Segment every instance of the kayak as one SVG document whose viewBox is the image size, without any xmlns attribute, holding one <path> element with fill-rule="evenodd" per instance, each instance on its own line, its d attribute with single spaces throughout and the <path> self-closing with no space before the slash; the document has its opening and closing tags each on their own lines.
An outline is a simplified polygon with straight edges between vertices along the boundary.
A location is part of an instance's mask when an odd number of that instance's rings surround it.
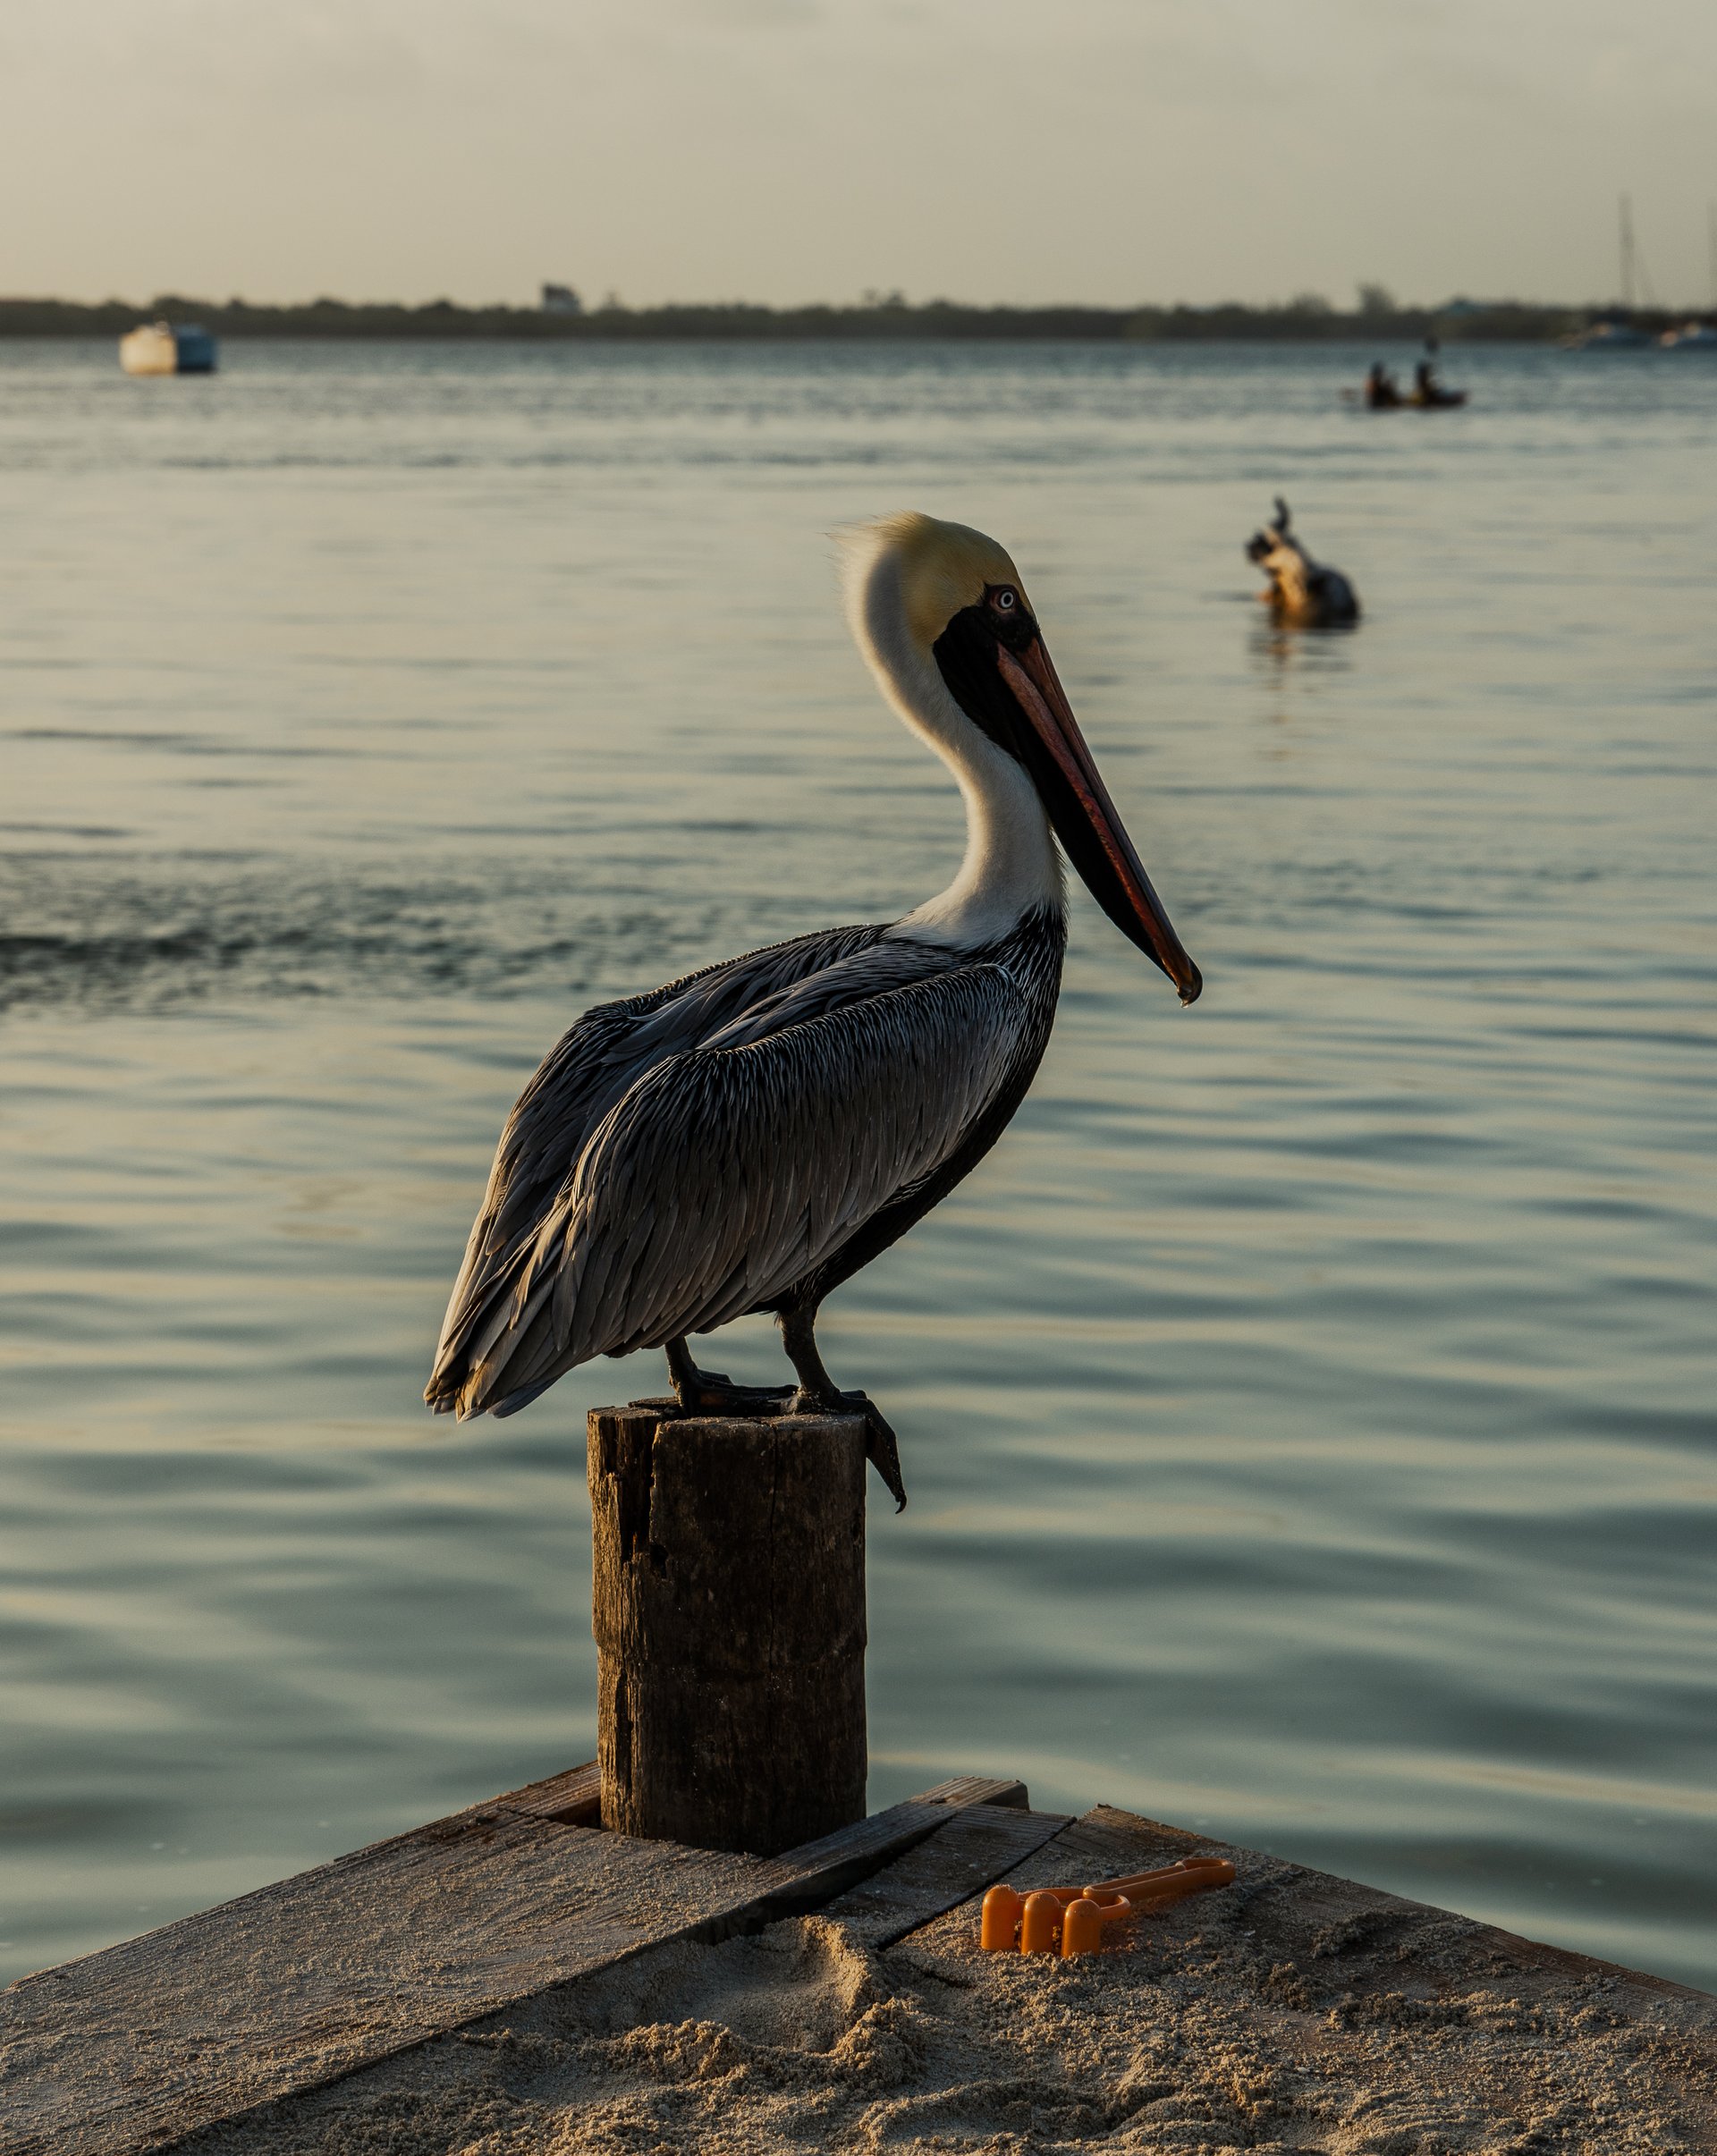
<svg viewBox="0 0 1717 2156">
<path fill-rule="evenodd" d="M 1464 390 L 1446 390 L 1437 392 L 1428 397 L 1417 390 L 1398 395 L 1391 400 L 1374 402 L 1361 390 L 1343 388 L 1340 393 L 1343 402 L 1374 411 L 1386 411 L 1412 409 L 1422 410 L 1458 409 L 1467 404 L 1469 393 Z"/>
</svg>

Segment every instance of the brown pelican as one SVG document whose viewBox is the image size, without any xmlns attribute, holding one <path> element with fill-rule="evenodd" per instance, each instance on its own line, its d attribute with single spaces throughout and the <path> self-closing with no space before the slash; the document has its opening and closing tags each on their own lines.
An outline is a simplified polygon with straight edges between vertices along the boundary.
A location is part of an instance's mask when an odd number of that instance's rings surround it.
<svg viewBox="0 0 1717 2156">
<path fill-rule="evenodd" d="M 978 531 L 908 512 L 846 534 L 848 607 L 853 633 L 890 704 L 951 768 L 966 799 L 968 850 L 951 886 L 894 923 L 822 930 L 704 969 L 656 991 L 587 1011 L 551 1052 L 509 1116 L 449 1306 L 426 1399 L 438 1411 L 509 1416 L 586 1360 L 663 1346 L 676 1398 L 688 1412 L 759 1414 L 855 1408 L 867 1416 L 870 1458 L 904 1504 L 893 1433 L 864 1394 L 839 1392 L 819 1357 L 813 1326 L 824 1297 L 902 1235 L 978 1163 L 1012 1118 L 1039 1065 L 1055 1014 L 1065 938 L 1062 874 L 1054 835 L 1104 911 L 1192 1002 L 1202 985 L 1150 884 L 1076 724 L 1012 561 Z M 748 1389 L 696 1366 L 687 1339 L 759 1311 L 776 1315 L 798 1388 Z"/>
<path fill-rule="evenodd" d="M 1266 529 L 1255 534 L 1245 547 L 1248 558 L 1263 568 L 1271 579 L 1269 588 L 1259 596 L 1281 621 L 1311 627 L 1349 625 L 1359 620 L 1359 604 L 1352 586 L 1340 571 L 1315 562 L 1290 528 L 1290 510 L 1283 497 L 1275 497 L 1276 518 Z"/>
</svg>

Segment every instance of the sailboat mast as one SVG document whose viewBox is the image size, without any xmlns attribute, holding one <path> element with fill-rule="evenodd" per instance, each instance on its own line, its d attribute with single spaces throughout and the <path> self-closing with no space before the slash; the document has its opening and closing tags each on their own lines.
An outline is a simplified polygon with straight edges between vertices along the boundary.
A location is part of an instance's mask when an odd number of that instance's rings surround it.
<svg viewBox="0 0 1717 2156">
<path fill-rule="evenodd" d="M 1630 196 L 1624 191 L 1619 198 L 1619 223 L 1622 304 L 1625 310 L 1631 313 L 1634 306 L 1635 268 L 1635 248 Z"/>
<path fill-rule="evenodd" d="M 1713 309 L 1717 309 L 1717 199 L 1707 204 L 1709 272 Z"/>
</svg>

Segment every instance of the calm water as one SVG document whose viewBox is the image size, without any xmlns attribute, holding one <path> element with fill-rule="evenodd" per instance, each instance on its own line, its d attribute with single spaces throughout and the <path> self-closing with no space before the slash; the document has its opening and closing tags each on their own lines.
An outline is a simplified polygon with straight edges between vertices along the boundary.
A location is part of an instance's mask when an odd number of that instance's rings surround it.
<svg viewBox="0 0 1717 2156">
<path fill-rule="evenodd" d="M 872 1513 L 874 1801 L 961 1770 L 1019 1771 L 1044 1805 L 1129 1804 L 1624 1960 L 1717 1986 L 1713 1331 L 1717 368 L 1693 359 L 1459 352 L 1469 413 L 1366 419 L 1337 404 L 1364 351 L 233 349 L 214 381 L 127 382 L 106 347 L 0 346 L 0 942 L 2 1969 L 7 1975 L 89 1949 L 592 1753 L 583 1411 L 660 1385 L 656 1358 L 579 1372 L 516 1421 L 453 1427 L 418 1405 L 444 1301 L 504 1110 L 541 1053 L 583 1004 L 818 923 L 890 917 L 942 885 L 960 846 L 952 789 L 878 704 L 839 622 L 825 534 L 845 519 L 909 503 L 990 528 L 1015 549 L 1071 697 L 1208 989 L 1191 1012 L 1081 897 L 1058 1035 L 1014 1131 L 960 1195 L 830 1305 L 823 1340 L 836 1375 L 876 1391 L 901 1433 L 912 1509 Z M 1357 636 L 1281 641 L 1265 632 L 1239 549 L 1278 490 L 1367 603 Z M 757 1323 L 723 1337 L 721 1366 L 776 1374 L 774 1338 Z"/>
</svg>

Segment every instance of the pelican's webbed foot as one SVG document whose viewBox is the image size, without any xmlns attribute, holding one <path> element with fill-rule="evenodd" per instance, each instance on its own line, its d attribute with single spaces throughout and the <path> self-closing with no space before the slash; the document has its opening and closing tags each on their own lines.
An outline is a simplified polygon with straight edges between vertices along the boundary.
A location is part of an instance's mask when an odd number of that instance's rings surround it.
<svg viewBox="0 0 1717 2156">
<path fill-rule="evenodd" d="M 866 1455 L 895 1500 L 898 1512 L 907 1505 L 896 1435 L 890 1425 L 866 1392 L 816 1389 L 801 1386 L 795 1395 L 790 1413 L 802 1414 L 859 1413 L 866 1422 Z"/>
<path fill-rule="evenodd" d="M 744 1417 L 858 1413 L 866 1423 L 866 1455 L 902 1511 L 907 1502 L 895 1433 L 864 1391 L 842 1391 L 834 1386 L 816 1352 L 809 1320 L 801 1316 L 790 1332 L 784 1323 L 790 1354 L 801 1375 L 799 1386 L 754 1387 L 737 1385 L 723 1374 L 702 1370 L 696 1364 L 683 1338 L 668 1342 L 666 1354 L 674 1395 L 683 1413 Z"/>
<path fill-rule="evenodd" d="M 897 1513 L 905 1509 L 907 1501 L 896 1435 L 888 1421 L 863 1391 L 842 1395 L 845 1402 L 863 1408 L 867 1427 L 866 1454 L 896 1502 Z"/>
<path fill-rule="evenodd" d="M 777 1416 L 791 1412 L 796 1390 L 792 1386 L 757 1387 L 736 1384 L 723 1374 L 704 1371 L 694 1363 L 684 1338 L 668 1342 L 666 1353 L 672 1390 L 681 1409 L 688 1414 L 740 1417 Z"/>
<path fill-rule="evenodd" d="M 866 1455 L 897 1502 L 897 1511 L 904 1509 L 907 1501 L 895 1433 L 878 1408 L 864 1391 L 843 1391 L 836 1387 L 823 1364 L 814 1339 L 816 1306 L 791 1306 L 780 1314 L 783 1344 L 800 1380 L 792 1411 L 801 1413 L 858 1412 L 866 1418 Z"/>
</svg>

